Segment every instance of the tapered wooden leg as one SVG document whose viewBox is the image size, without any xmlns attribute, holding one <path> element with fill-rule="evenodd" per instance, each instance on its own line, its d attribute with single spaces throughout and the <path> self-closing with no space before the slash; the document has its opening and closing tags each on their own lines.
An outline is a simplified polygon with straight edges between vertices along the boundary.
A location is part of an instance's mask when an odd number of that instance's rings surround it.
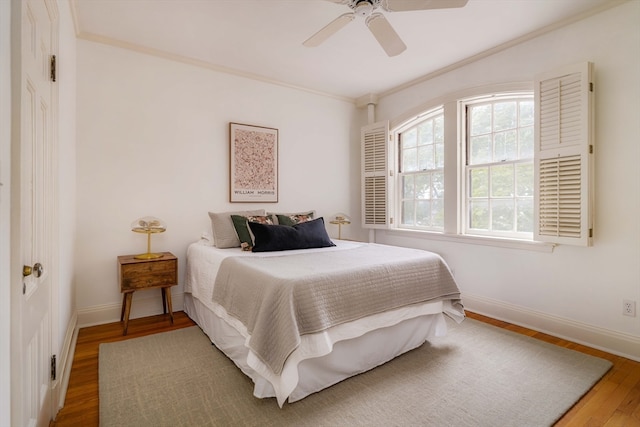
<svg viewBox="0 0 640 427">
<path fill-rule="evenodd" d="M 169 288 L 161 288 L 162 298 L 163 310 L 163 314 L 166 314 L 167 312 L 166 297 L 167 289 Z"/>
<path fill-rule="evenodd" d="M 121 311 L 121 317 L 120 321 L 123 321 L 125 312 L 125 305 L 126 297 L 126 293 L 123 294 L 123 295 Z"/>
<path fill-rule="evenodd" d="M 163 288 L 164 294 L 166 294 L 166 300 L 170 317 L 171 321 L 171 325 L 172 324 L 174 323 L 174 319 L 172 307 L 171 290 L 171 288 L 167 287 L 169 288 Z"/>
<path fill-rule="evenodd" d="M 129 319 L 131 307 L 133 292 L 129 292 L 125 294 L 125 305 L 124 322 L 124 326 L 123 335 L 126 335 L 127 333 Z"/>
</svg>

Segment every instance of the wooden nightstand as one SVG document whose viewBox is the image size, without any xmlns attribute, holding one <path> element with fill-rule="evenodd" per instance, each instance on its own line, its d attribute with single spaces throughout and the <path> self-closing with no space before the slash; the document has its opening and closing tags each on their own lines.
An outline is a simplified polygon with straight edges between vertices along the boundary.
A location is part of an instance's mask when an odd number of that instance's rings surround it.
<svg viewBox="0 0 640 427">
<path fill-rule="evenodd" d="M 157 288 L 161 288 L 162 292 L 163 306 L 163 311 L 165 315 L 168 309 L 172 325 L 174 320 L 172 311 L 171 292 L 170 287 L 177 284 L 177 258 L 169 252 L 163 252 L 161 258 L 151 259 L 147 260 L 134 258 L 134 255 L 118 256 L 118 274 L 121 292 L 123 296 L 121 315 L 121 321 L 124 321 L 124 326 L 123 335 L 127 334 L 128 323 L 131 307 L 133 293 L 138 290 Z"/>
</svg>

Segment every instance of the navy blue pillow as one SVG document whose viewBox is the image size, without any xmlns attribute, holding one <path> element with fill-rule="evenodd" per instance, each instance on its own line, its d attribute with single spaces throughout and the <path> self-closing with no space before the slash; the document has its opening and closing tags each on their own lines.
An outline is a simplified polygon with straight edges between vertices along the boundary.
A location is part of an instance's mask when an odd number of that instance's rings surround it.
<svg viewBox="0 0 640 427">
<path fill-rule="evenodd" d="M 293 226 L 277 225 L 270 225 L 251 222 L 247 222 L 254 236 L 254 241 L 253 252 L 263 252 L 330 247 L 335 245 L 330 239 L 326 231 L 323 218 L 321 217 L 316 219 L 299 223 Z"/>
</svg>

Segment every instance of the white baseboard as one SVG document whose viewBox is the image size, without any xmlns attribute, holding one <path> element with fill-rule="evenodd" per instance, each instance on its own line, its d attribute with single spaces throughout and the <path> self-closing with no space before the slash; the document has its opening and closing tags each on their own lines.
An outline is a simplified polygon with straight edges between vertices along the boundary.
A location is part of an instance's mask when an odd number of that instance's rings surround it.
<svg viewBox="0 0 640 427">
<path fill-rule="evenodd" d="M 636 361 L 640 361 L 640 341 L 639 337 L 602 328 L 532 310 L 500 301 L 478 296 L 463 294 L 462 298 L 466 310 L 480 314 L 496 319 L 501 320 L 577 343 L 601 350 Z"/>
<path fill-rule="evenodd" d="M 58 412 L 64 405 L 75 351 L 78 331 L 77 325 L 78 317 L 77 313 L 74 313 L 71 318 L 67 327 L 65 337 L 57 363 L 57 377 L 52 386 L 52 390 L 53 396 L 57 396 L 57 406 L 54 411 Z"/>
<path fill-rule="evenodd" d="M 468 294 L 463 294 L 463 301 L 466 309 L 470 311 L 531 329 L 637 361 L 640 361 L 640 338 L 635 336 L 593 326 L 568 319 L 555 316 L 496 300 Z M 78 328 L 120 321 L 121 304 L 110 304 L 90 307 L 78 311 L 77 320 Z M 162 305 L 160 296 L 152 296 L 150 292 L 139 292 L 134 295 L 130 319 L 162 314 Z M 183 311 L 183 294 L 172 294 L 173 311 Z"/>
<path fill-rule="evenodd" d="M 116 322 L 120 321 L 121 311 L 121 302 L 114 304 L 108 304 L 89 307 L 78 310 L 78 328 Z M 135 292 L 133 296 L 130 319 L 145 317 L 162 314 L 162 300 L 159 291 L 156 296 L 154 292 L 149 291 L 145 292 Z M 174 312 L 183 310 L 183 293 L 172 294 L 172 307 Z"/>
</svg>

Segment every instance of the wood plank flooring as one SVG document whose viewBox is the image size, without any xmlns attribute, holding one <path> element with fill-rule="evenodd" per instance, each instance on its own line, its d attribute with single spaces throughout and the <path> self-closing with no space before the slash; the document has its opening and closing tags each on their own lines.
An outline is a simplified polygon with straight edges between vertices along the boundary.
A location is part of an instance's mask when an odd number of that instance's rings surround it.
<svg viewBox="0 0 640 427">
<path fill-rule="evenodd" d="M 468 317 L 554 344 L 606 359 L 613 363 L 612 369 L 570 410 L 559 420 L 556 426 L 640 427 L 640 363 L 541 333 L 473 313 L 467 312 Z M 113 342 L 195 325 L 184 312 L 176 312 L 173 326 L 168 320 L 168 315 L 162 315 L 130 320 L 128 336 L 122 337 L 122 326 L 120 322 L 80 329 L 78 336 L 65 405 L 50 426 L 62 427 L 71 426 L 98 426 L 98 410 L 99 406 L 98 387 L 98 348 L 100 343 Z"/>
<path fill-rule="evenodd" d="M 640 363 L 618 356 L 568 341 L 549 335 L 473 313 L 467 312 L 468 317 L 554 344 L 611 361 L 613 366 L 594 387 L 581 398 L 555 425 L 556 427 L 565 426 L 640 427 Z"/>
<path fill-rule="evenodd" d="M 174 325 L 170 323 L 168 314 L 129 320 L 127 336 L 122 335 L 123 323 L 118 322 L 79 329 L 73 362 L 64 406 L 50 426 L 89 427 L 97 427 L 99 423 L 98 370 L 98 358 L 99 344 L 119 341 L 196 325 L 184 312 L 174 312 Z"/>
</svg>

